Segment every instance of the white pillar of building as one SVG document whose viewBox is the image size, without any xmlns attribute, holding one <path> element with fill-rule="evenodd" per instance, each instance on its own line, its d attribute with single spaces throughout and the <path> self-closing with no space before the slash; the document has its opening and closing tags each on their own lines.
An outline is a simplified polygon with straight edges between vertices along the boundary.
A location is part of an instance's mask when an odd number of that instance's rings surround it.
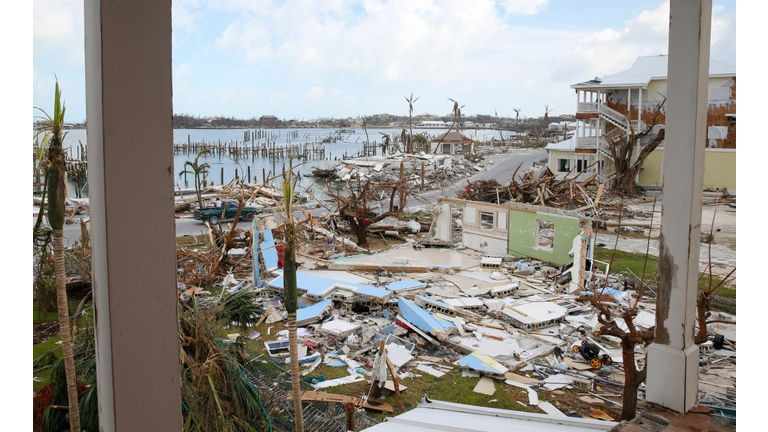
<svg viewBox="0 0 768 432">
<path fill-rule="evenodd" d="M 670 19 L 666 124 L 665 165 L 674 169 L 664 169 L 663 206 L 659 264 L 659 290 L 657 300 L 655 342 L 648 348 L 647 400 L 679 412 L 686 412 L 697 404 L 699 349 L 693 342 L 697 292 L 706 121 L 710 32 L 711 22 L 711 0 L 671 0 Z"/>
<path fill-rule="evenodd" d="M 171 0 L 146 0 L 129 2 L 114 0 L 86 0 L 84 6 L 87 121 L 93 280 L 96 327 L 97 386 L 101 431 L 177 431 L 182 429 L 175 238 L 172 108 L 171 31 Z"/>
</svg>

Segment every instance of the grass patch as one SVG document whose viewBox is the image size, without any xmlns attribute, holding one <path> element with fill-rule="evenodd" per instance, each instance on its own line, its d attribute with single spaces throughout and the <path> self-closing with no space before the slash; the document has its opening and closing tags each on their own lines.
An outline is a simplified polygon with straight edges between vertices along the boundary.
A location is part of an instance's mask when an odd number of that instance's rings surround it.
<svg viewBox="0 0 768 432">
<path fill-rule="evenodd" d="M 55 357 L 58 359 L 62 357 L 61 345 L 59 344 L 60 338 L 58 335 L 50 338 L 44 342 L 33 346 L 33 359 L 37 359 L 52 351 Z M 48 368 L 33 375 L 43 380 L 41 382 L 33 381 L 33 391 L 36 392 L 49 383 L 50 376 L 52 369 Z"/>
<path fill-rule="evenodd" d="M 58 312 L 55 310 L 50 312 L 33 307 L 33 325 L 42 323 L 58 321 Z M 80 298 L 69 298 L 68 301 L 69 313 L 70 317 L 75 313 L 79 304 L 82 299 Z M 77 323 L 80 328 L 85 325 L 84 317 L 81 315 L 78 319 Z M 92 300 L 89 300 L 83 308 L 87 309 L 92 306 Z"/>
<path fill-rule="evenodd" d="M 634 253 L 616 250 L 611 271 L 629 277 L 634 277 L 629 270 L 639 277 L 643 277 L 643 269 L 645 266 L 645 280 L 650 279 L 655 275 L 658 269 L 658 257 L 648 254 L 647 265 L 645 254 Z M 595 259 L 601 261 L 610 262 L 614 253 L 613 249 L 596 247 L 595 250 Z M 726 287 L 721 287 L 718 291 L 718 295 L 729 298 L 736 299 L 736 287 L 733 285 Z M 707 273 L 701 273 L 698 285 L 701 291 L 710 287 L 710 279 Z M 712 283 L 713 288 L 723 280 L 713 275 Z"/>
</svg>

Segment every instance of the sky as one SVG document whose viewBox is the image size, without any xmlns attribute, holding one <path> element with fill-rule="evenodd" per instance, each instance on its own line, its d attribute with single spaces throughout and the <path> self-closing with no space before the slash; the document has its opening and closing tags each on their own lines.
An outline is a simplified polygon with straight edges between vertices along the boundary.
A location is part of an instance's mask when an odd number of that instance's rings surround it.
<svg viewBox="0 0 768 432">
<path fill-rule="evenodd" d="M 542 117 L 547 106 L 553 116 L 575 112 L 575 96 L 570 84 L 628 69 L 637 56 L 667 54 L 669 1 L 448 0 L 444 1 L 380 0 L 174 0 L 173 5 L 173 112 L 203 117 L 219 116 L 249 118 L 270 114 L 285 119 L 345 118 L 384 113 L 408 115 L 407 97 L 419 98 L 414 105 L 414 114 L 449 115 L 454 104 L 447 99 L 459 101 L 464 115 L 482 114 L 514 117 L 518 107 L 521 117 Z M 32 9 L 33 55 L 33 106 L 51 108 L 54 83 L 57 76 L 67 105 L 67 120 L 81 123 L 85 118 L 85 89 L 83 39 L 83 0 L 34 0 Z M 736 0 L 714 0 L 711 58 L 736 65 Z"/>
</svg>

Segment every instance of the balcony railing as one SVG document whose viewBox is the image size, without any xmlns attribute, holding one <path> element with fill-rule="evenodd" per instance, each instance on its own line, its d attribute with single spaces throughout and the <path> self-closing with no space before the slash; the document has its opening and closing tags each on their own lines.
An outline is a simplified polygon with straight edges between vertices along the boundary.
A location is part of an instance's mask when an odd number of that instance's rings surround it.
<svg viewBox="0 0 768 432">
<path fill-rule="evenodd" d="M 577 147 L 580 148 L 597 148 L 597 138 L 594 136 L 590 136 L 586 137 L 578 137 L 577 142 Z"/>
<path fill-rule="evenodd" d="M 580 113 L 597 113 L 598 111 L 598 102 L 580 102 L 579 101 L 577 109 L 578 108 L 577 112 Z"/>
</svg>

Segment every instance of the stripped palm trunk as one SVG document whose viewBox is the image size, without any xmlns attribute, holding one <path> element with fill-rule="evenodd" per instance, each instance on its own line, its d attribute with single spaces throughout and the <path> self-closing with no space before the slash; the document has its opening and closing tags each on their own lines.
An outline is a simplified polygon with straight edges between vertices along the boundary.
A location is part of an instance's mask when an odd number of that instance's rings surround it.
<svg viewBox="0 0 768 432">
<path fill-rule="evenodd" d="M 58 317 L 67 385 L 69 412 L 70 430 L 76 432 L 80 432 L 80 425 L 76 376 L 70 330 L 65 271 L 63 237 L 63 228 L 65 217 L 65 205 L 66 191 L 62 128 L 64 123 L 64 107 L 60 100 L 61 95 L 58 84 L 56 84 L 53 118 L 48 116 L 50 130 L 48 135 L 50 138 L 48 154 L 47 181 L 49 187 L 47 191 L 48 205 L 47 211 L 49 222 L 53 231 L 54 245 L 54 262 L 56 282 Z"/>
<path fill-rule="evenodd" d="M 284 271 L 284 288 L 285 304 L 288 316 L 290 367 L 292 386 L 292 396 L 294 405 L 295 431 L 300 432 L 304 431 L 302 405 L 301 404 L 300 373 L 299 369 L 297 329 L 297 302 L 296 258 L 295 254 L 296 236 L 293 214 L 293 194 L 295 186 L 295 181 L 292 176 L 292 165 L 290 171 L 284 173 L 284 181 L 283 188 L 286 210 L 285 218 Z"/>
</svg>

